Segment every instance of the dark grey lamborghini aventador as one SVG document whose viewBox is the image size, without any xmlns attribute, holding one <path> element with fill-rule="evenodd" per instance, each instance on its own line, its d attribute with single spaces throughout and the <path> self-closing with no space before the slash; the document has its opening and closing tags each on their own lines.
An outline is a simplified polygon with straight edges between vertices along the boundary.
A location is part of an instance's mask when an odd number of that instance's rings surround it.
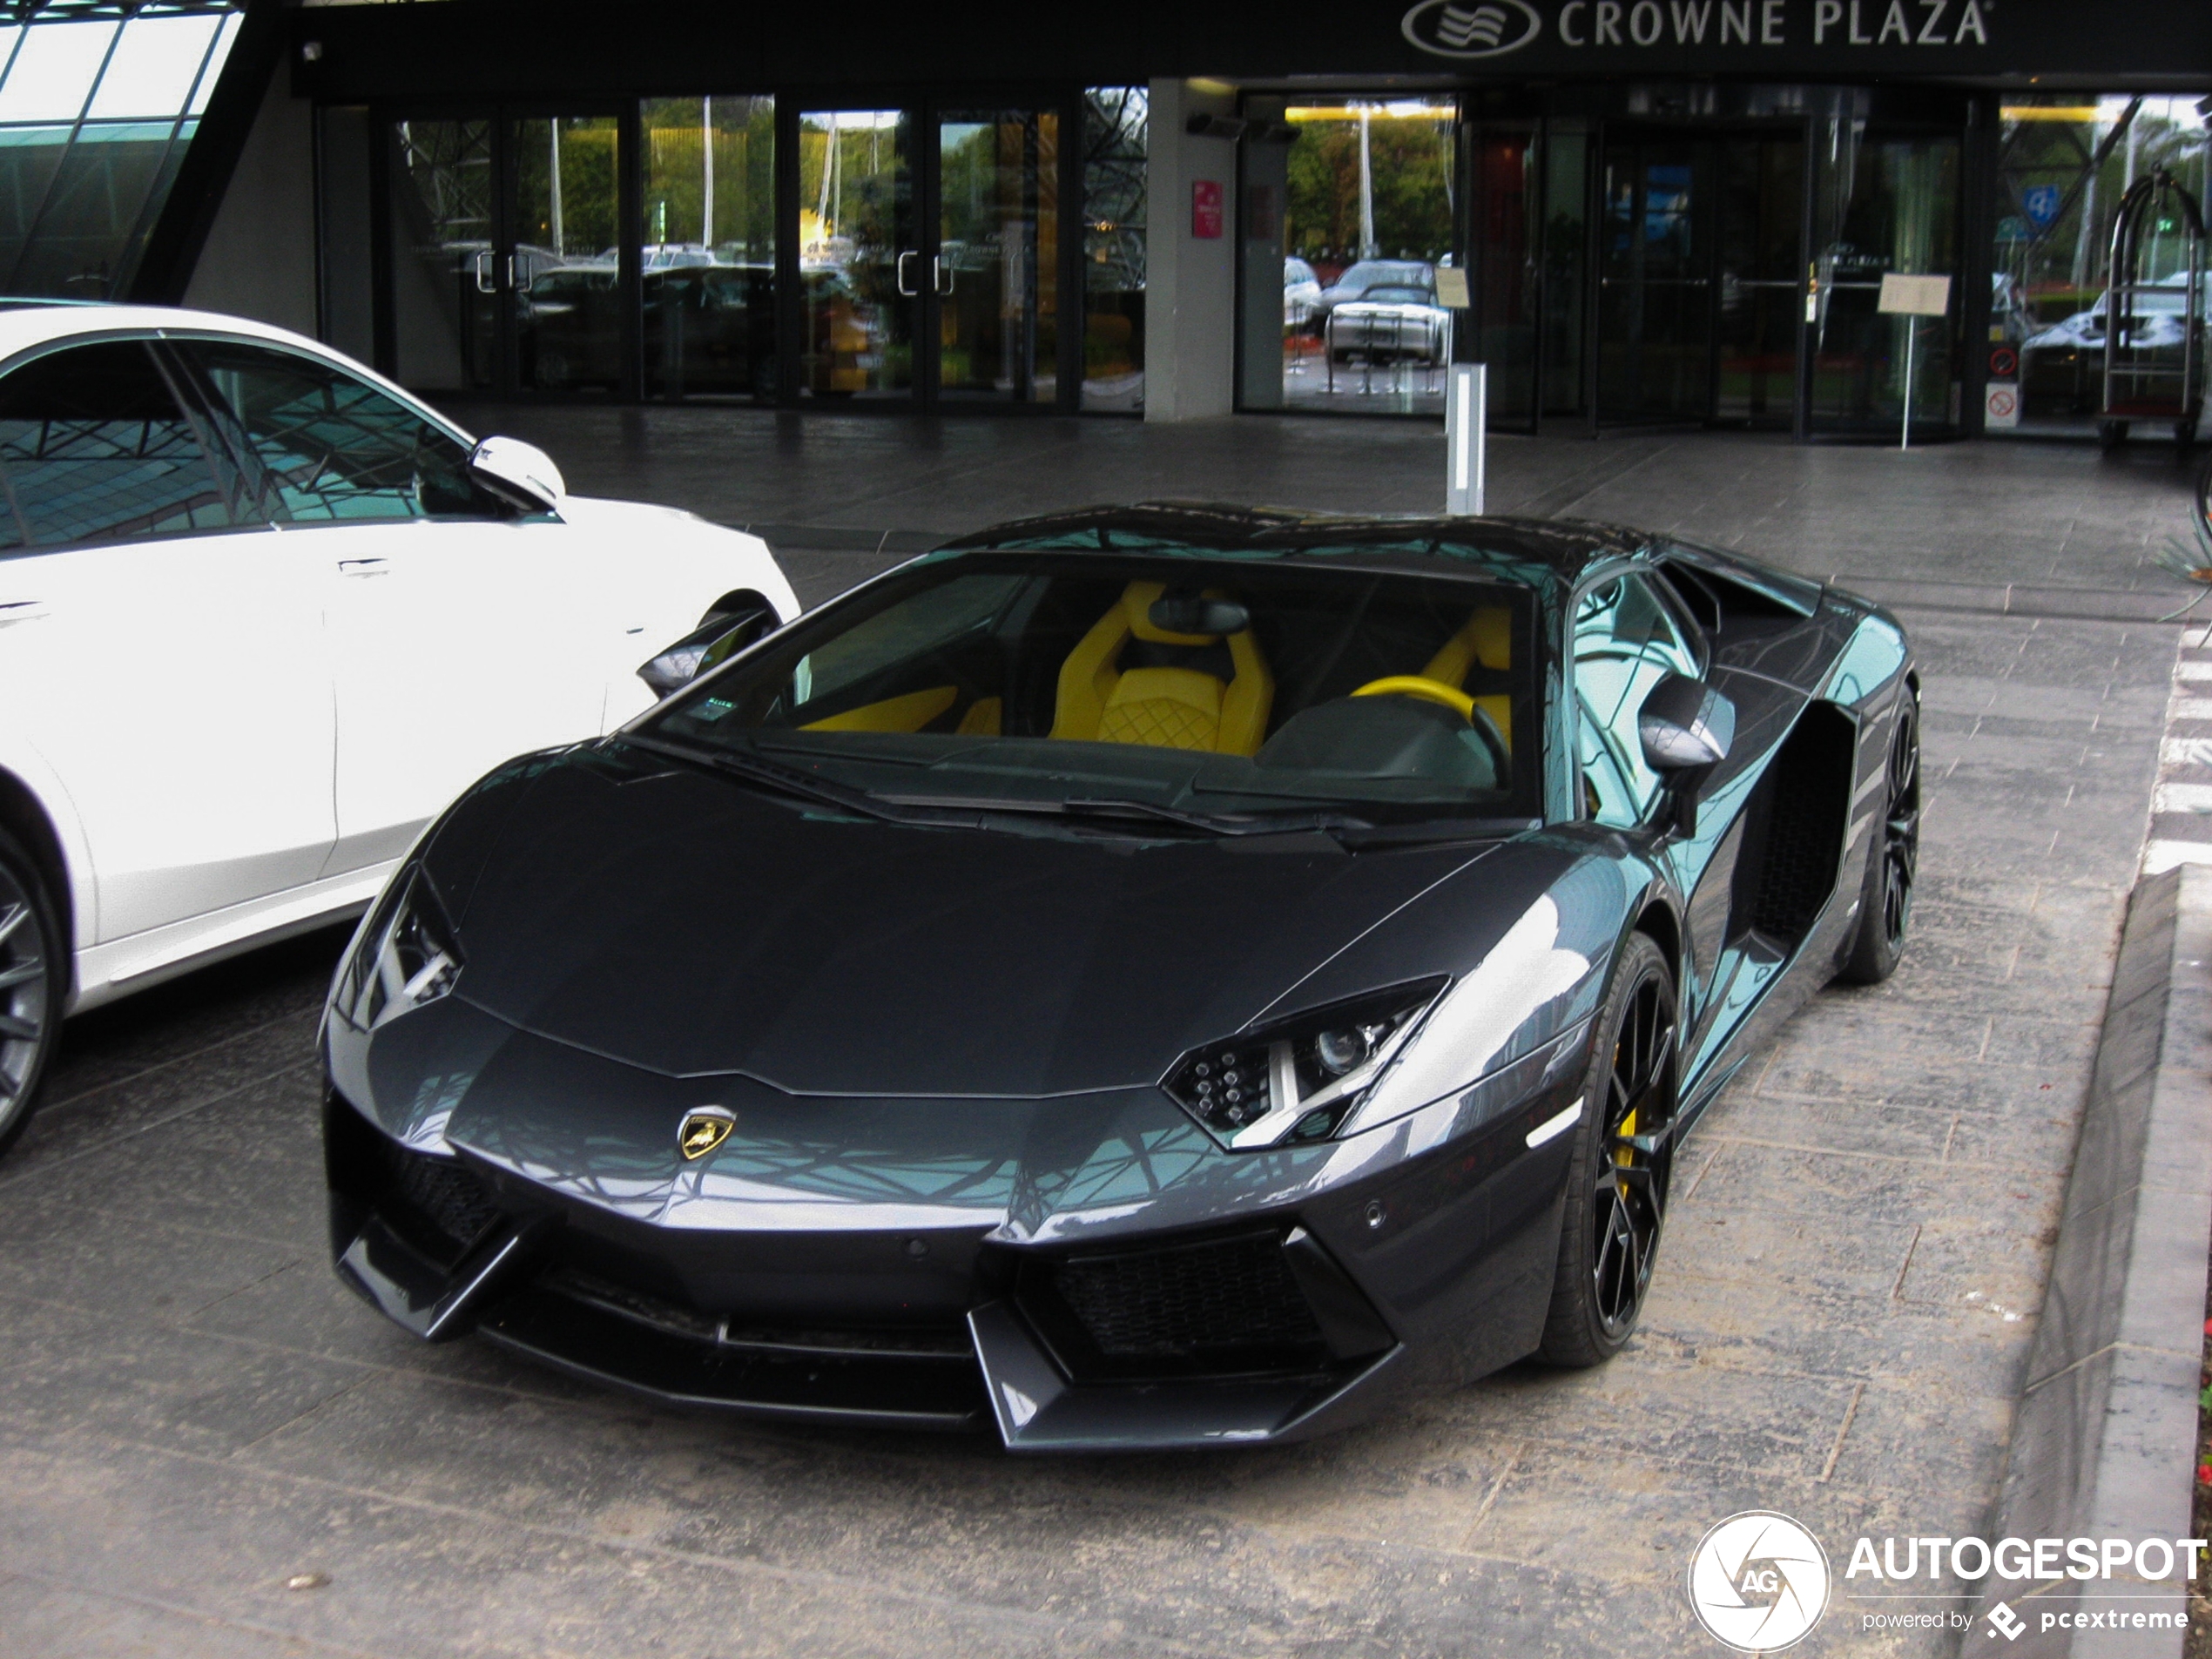
<svg viewBox="0 0 2212 1659">
<path fill-rule="evenodd" d="M 1003 525 L 912 563 L 765 637 L 711 643 L 698 681 L 615 737 L 506 765 L 449 809 L 395 874 L 339 972 L 324 1024 L 333 1246 L 345 1280 L 422 1338 L 473 1332 L 553 1366 L 671 1400 L 800 1420 L 994 1427 L 1015 1449 L 1181 1446 L 1295 1438 L 1350 1422 L 1408 1386 L 1462 1380 L 1532 1353 L 1568 1366 L 1602 1362 L 1628 1339 L 1646 1297 L 1682 1136 L 1777 1021 L 1831 977 L 1883 978 L 1903 948 L 1914 880 L 1919 792 L 1916 673 L 1901 630 L 1869 604 L 1731 555 L 1607 526 L 1503 520 L 1362 521 L 1158 504 Z"/>
</svg>

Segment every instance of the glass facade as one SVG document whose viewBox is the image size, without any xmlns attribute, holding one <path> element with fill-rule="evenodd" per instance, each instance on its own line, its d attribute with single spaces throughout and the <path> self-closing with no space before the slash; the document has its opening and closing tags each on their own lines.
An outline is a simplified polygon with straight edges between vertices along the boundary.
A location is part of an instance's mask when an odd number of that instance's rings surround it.
<svg viewBox="0 0 2212 1659">
<path fill-rule="evenodd" d="M 1143 408 L 1148 205 L 1147 165 L 1149 93 L 1143 87 L 1095 87 L 1083 98 L 1082 180 L 1083 228 L 1082 254 L 1084 318 L 1082 408 L 1089 411 L 1136 413 Z"/>
<path fill-rule="evenodd" d="M 764 97 L 650 99 L 643 108 L 644 256 L 642 262 L 644 365 L 648 395 L 676 399 L 699 394 L 738 395 L 772 401 L 779 389 L 775 300 L 774 104 Z"/>
<path fill-rule="evenodd" d="M 1247 99 L 1244 212 L 1244 324 L 1242 406 L 1346 413 L 1441 414 L 1445 376 L 1457 321 L 1442 302 L 1437 272 L 1456 263 L 1460 178 L 1458 104 L 1454 98 L 1346 98 Z M 1279 303 L 1269 288 L 1279 278 Z"/>
<path fill-rule="evenodd" d="M 2114 216 L 2128 186 L 2155 169 L 2165 169 L 2202 205 L 2212 180 L 2212 145 L 2195 98 L 2067 93 L 2007 96 L 1999 111 L 1998 155 L 1990 203 L 1992 291 L 1987 342 L 1993 385 L 1988 428 L 1992 435 L 2087 435 L 2094 429 L 2101 401 L 2107 266 Z M 2175 314 L 2186 311 L 2176 248 L 2143 274 L 2176 288 L 2167 307 Z"/>
<path fill-rule="evenodd" d="M 799 120 L 799 227 L 804 314 L 800 392 L 809 399 L 909 397 L 915 389 L 914 342 L 923 280 L 941 280 L 940 273 L 925 272 L 917 235 L 913 123 L 907 110 L 803 111 Z"/>
<path fill-rule="evenodd" d="M 138 9 L 128 18 L 65 17 L 0 26 L 0 293 L 110 300 L 125 293 L 146 241 L 233 41 L 241 17 L 233 5 L 155 4 Z"/>
</svg>

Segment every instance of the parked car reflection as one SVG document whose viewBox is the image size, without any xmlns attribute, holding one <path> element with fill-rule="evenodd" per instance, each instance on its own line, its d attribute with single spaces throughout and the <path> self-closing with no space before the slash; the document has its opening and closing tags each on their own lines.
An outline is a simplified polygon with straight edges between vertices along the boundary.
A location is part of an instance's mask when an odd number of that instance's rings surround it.
<svg viewBox="0 0 2212 1659">
<path fill-rule="evenodd" d="M 1369 298 L 1374 290 L 1386 287 L 1409 288 L 1419 290 L 1433 305 L 1436 293 L 1435 268 L 1426 261 L 1364 260 L 1346 268 L 1330 287 L 1321 292 L 1315 303 L 1317 320 L 1325 320 L 1339 306 Z"/>
<path fill-rule="evenodd" d="M 1445 359 L 1450 314 L 1437 303 L 1434 290 L 1412 286 L 1383 285 L 1369 287 L 1361 300 L 1339 303 L 1332 310 L 1325 326 L 1326 347 L 1339 365 L 1359 358 L 1373 363 L 1397 362 L 1441 363 Z"/>
<path fill-rule="evenodd" d="M 779 394 L 773 268 L 770 264 L 715 264 L 702 248 L 653 247 L 645 251 L 659 260 L 642 273 L 644 361 L 649 392 L 655 395 L 739 395 L 772 399 Z M 619 269 L 611 262 L 593 261 L 547 271 L 530 284 L 523 300 L 520 372 L 523 383 L 548 389 L 617 388 L 623 374 Z M 802 273 L 814 339 L 810 356 L 818 394 L 853 390 L 869 334 L 843 274 L 823 267 Z"/>
<path fill-rule="evenodd" d="M 1291 257 L 1285 259 L 1283 279 L 1284 324 L 1286 333 L 1310 333 L 1318 317 L 1322 289 L 1312 266 L 1304 259 Z"/>
<path fill-rule="evenodd" d="M 2121 344 L 2148 348 L 2181 345 L 2184 338 L 2188 297 L 2186 281 L 2140 288 L 2133 295 L 2134 327 L 2131 335 L 2123 334 Z M 2110 294 L 2101 293 L 2091 307 L 2028 338 L 2024 346 L 2030 351 L 2104 347 Z M 2209 308 L 2200 300 L 2200 316 Z"/>
</svg>

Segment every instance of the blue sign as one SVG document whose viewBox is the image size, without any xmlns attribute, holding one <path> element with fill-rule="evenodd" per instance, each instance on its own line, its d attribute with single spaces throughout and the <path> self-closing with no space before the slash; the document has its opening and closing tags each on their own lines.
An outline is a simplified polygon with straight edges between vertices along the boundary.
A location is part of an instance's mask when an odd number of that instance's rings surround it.
<svg viewBox="0 0 2212 1659">
<path fill-rule="evenodd" d="M 2038 231 L 2047 231 L 2059 217 L 2062 200 L 2062 192 L 2057 185 L 2040 185 L 2028 187 L 2022 192 L 2022 205 L 2027 217 Z"/>
</svg>

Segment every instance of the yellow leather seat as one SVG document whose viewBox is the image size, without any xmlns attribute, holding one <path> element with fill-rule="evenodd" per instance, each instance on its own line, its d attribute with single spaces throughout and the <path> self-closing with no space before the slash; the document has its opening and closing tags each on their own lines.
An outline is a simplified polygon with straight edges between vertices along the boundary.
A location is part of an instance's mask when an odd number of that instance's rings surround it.
<svg viewBox="0 0 2212 1659">
<path fill-rule="evenodd" d="M 1476 669 L 1501 674 L 1511 669 L 1511 612 L 1503 607 L 1486 607 L 1474 610 L 1467 624 L 1444 644 L 1420 671 L 1420 677 L 1465 691 L 1469 674 Z M 1471 700 L 1494 722 L 1510 752 L 1512 745 L 1511 698 L 1503 694 L 1476 694 Z"/>
<path fill-rule="evenodd" d="M 1228 636 L 1177 633 L 1156 626 L 1149 612 L 1166 590 L 1160 582 L 1130 583 L 1120 601 L 1095 624 L 1064 661 L 1059 675 L 1053 738 L 1140 744 L 1250 756 L 1264 740 L 1274 690 L 1273 680 L 1249 628 Z M 1121 666 L 1133 640 L 1157 649 L 1141 655 L 1179 659 Z M 1224 647 L 1231 672 L 1226 679 L 1213 671 Z"/>
</svg>

